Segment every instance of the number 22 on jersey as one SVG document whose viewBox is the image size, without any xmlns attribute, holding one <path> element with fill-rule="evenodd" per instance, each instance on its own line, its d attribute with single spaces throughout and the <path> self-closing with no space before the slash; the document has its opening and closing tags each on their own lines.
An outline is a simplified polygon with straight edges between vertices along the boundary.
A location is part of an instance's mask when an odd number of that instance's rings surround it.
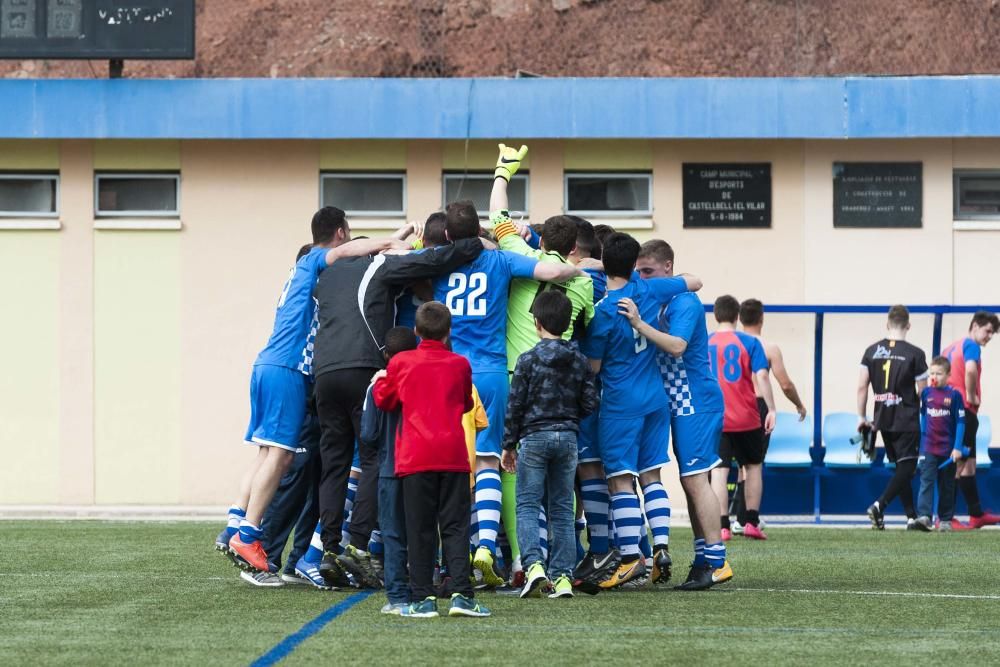
<svg viewBox="0 0 1000 667">
<path fill-rule="evenodd" d="M 448 282 L 449 290 L 446 295 L 446 305 L 453 316 L 486 316 L 486 302 L 485 293 L 487 289 L 487 275 L 481 271 L 468 275 L 461 273 L 453 273 L 449 275 Z"/>
</svg>

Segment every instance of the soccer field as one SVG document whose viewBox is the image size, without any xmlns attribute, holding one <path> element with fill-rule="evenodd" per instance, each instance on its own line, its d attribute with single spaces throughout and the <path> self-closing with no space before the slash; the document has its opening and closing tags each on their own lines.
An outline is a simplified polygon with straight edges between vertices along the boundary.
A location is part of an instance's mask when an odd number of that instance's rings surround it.
<svg viewBox="0 0 1000 667">
<path fill-rule="evenodd" d="M 561 600 L 522 600 L 485 592 L 481 598 L 494 612 L 492 619 L 443 618 L 422 620 L 380 616 L 383 594 L 319 591 L 302 587 L 259 589 L 243 583 L 227 560 L 211 550 L 216 523 L 34 522 L 0 521 L 5 557 L 0 578 L 0 664 L 141 664 L 241 665 L 287 653 L 286 664 L 593 664 L 688 662 L 722 664 L 804 664 L 808 662 L 876 664 L 1000 663 L 996 629 L 1000 610 L 1000 530 L 958 534 L 914 534 L 898 530 L 769 528 L 771 539 L 763 543 L 737 539 L 729 544 L 735 580 L 706 593 L 681 593 L 659 588 Z M 672 534 L 677 577 L 685 576 L 690 555 L 690 531 L 678 527 Z M 285 639 L 319 617 L 308 629 L 317 632 L 298 644 Z M 347 599 L 346 611 L 323 613 Z"/>
</svg>

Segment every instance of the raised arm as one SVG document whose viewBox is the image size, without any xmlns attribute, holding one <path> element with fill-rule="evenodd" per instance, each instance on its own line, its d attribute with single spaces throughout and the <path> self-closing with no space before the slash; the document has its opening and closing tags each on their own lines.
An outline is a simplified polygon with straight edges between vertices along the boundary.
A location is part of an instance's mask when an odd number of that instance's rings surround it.
<svg viewBox="0 0 1000 667">
<path fill-rule="evenodd" d="M 561 283 L 569 280 L 575 277 L 585 275 L 582 271 L 578 269 L 573 265 L 554 262 L 538 262 L 534 269 L 533 278 L 540 282 L 554 282 Z"/>
<path fill-rule="evenodd" d="M 374 238 L 353 240 L 331 249 L 326 254 L 326 265 L 332 265 L 336 260 L 351 257 L 358 257 L 376 254 L 386 250 L 395 249 L 404 249 L 409 247 L 407 244 L 393 237 L 385 237 L 381 238 Z"/>
</svg>

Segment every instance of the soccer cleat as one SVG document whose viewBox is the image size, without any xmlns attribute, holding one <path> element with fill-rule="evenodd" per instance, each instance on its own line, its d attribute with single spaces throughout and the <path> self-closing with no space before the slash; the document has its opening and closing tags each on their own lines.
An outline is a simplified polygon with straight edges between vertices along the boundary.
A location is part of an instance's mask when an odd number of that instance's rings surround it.
<svg viewBox="0 0 1000 667">
<path fill-rule="evenodd" d="M 451 599 L 451 604 L 447 615 L 452 616 L 487 617 L 491 616 L 490 610 L 481 604 L 474 598 L 464 596 L 457 592 L 452 594 Z"/>
<path fill-rule="evenodd" d="M 714 572 L 710 565 L 705 564 L 696 566 L 692 565 L 687 578 L 683 583 L 674 587 L 674 590 L 687 591 L 695 591 L 706 590 L 714 584 L 713 576 Z"/>
<path fill-rule="evenodd" d="M 232 552 L 229 546 L 231 536 L 226 528 L 217 537 L 214 544 L 215 549 L 229 559 L 234 566 L 240 567 L 241 565 L 239 560 L 236 555 Z"/>
<path fill-rule="evenodd" d="M 497 567 L 493 554 L 485 547 L 479 547 L 476 551 L 473 561 L 473 566 L 481 571 L 483 576 L 483 582 L 490 587 L 497 587 L 502 586 L 506 583 L 504 578 Z"/>
<path fill-rule="evenodd" d="M 380 613 L 386 615 L 402 615 L 403 610 L 411 606 L 407 603 L 387 603 L 381 608 Z"/>
<path fill-rule="evenodd" d="M 640 558 L 633 561 L 620 563 L 610 576 L 599 583 L 599 587 L 606 590 L 622 586 L 626 583 L 642 577 L 647 573 L 644 560 Z"/>
<path fill-rule="evenodd" d="M 548 595 L 549 598 L 554 598 L 573 597 L 573 585 L 570 577 L 566 575 L 562 575 L 556 579 L 553 589 Z"/>
<path fill-rule="evenodd" d="M 254 570 L 265 573 L 269 571 L 267 556 L 263 549 L 261 542 L 258 539 L 248 544 L 243 542 L 238 532 L 230 540 L 229 547 L 233 554 L 239 558 L 242 562 L 237 564 L 246 571 Z"/>
<path fill-rule="evenodd" d="M 384 558 L 376 556 L 371 558 L 370 562 L 375 576 L 379 583 L 380 587 L 384 587 Z"/>
<path fill-rule="evenodd" d="M 437 599 L 432 596 L 424 599 L 423 601 L 411 603 L 401 610 L 399 615 L 403 617 L 420 618 L 434 618 L 439 616 L 437 605 Z"/>
<path fill-rule="evenodd" d="M 738 521 L 733 521 L 731 525 L 731 532 L 735 535 L 739 535 L 743 534 L 744 526 Z"/>
<path fill-rule="evenodd" d="M 652 574 L 651 579 L 654 584 L 668 583 L 672 573 L 672 561 L 667 547 L 657 548 L 653 556 Z"/>
<path fill-rule="evenodd" d="M 881 510 L 876 502 L 869 506 L 867 510 L 867 514 L 871 522 L 873 530 L 885 530 L 884 521 L 884 515 L 882 510 Z"/>
<path fill-rule="evenodd" d="M 953 518 L 950 522 L 950 530 L 955 531 L 966 531 L 973 530 L 971 525 L 962 523 L 959 519 Z"/>
<path fill-rule="evenodd" d="M 382 587 L 375 568 L 372 564 L 372 559 L 369 553 L 358 549 L 352 545 L 348 545 L 337 558 L 338 564 L 352 575 L 362 588 L 370 588 L 377 589 Z"/>
<path fill-rule="evenodd" d="M 611 549 L 608 553 L 602 554 L 595 554 L 588 552 L 585 556 L 583 560 L 579 563 L 574 571 L 573 576 L 576 581 L 584 580 L 595 581 L 599 581 L 607 576 L 618 564 L 620 560 L 620 555 L 616 549 Z"/>
<path fill-rule="evenodd" d="M 726 528 L 721 528 L 721 541 L 730 541 L 732 538 L 732 534 L 731 530 Z"/>
<path fill-rule="evenodd" d="M 913 521 L 914 529 L 923 532 L 928 532 L 932 531 L 934 527 L 931 518 L 927 516 L 920 516 Z M 908 531 L 910 528 L 910 524 L 908 520 L 907 527 Z"/>
<path fill-rule="evenodd" d="M 751 523 L 747 523 L 744 527 L 744 537 L 757 540 L 766 540 L 767 536 L 759 527 Z"/>
<path fill-rule="evenodd" d="M 714 569 L 712 572 L 712 581 L 713 585 L 728 582 L 733 578 L 733 571 L 727 559 L 725 560 L 722 567 Z"/>
<path fill-rule="evenodd" d="M 302 583 L 309 584 L 320 590 L 331 590 L 333 587 L 329 585 L 321 574 L 317 565 L 308 561 L 307 562 L 304 557 L 299 559 L 294 568 L 294 576 Z"/>
<path fill-rule="evenodd" d="M 941 532 L 952 532 L 952 526 L 950 520 L 942 523 L 939 519 L 935 521 L 935 528 Z"/>
<path fill-rule="evenodd" d="M 320 574 L 329 586 L 336 588 L 348 588 L 354 586 L 343 568 L 338 562 L 336 553 L 326 551 L 320 564 L 318 569 Z"/>
<path fill-rule="evenodd" d="M 644 572 L 638 576 L 622 584 L 615 590 L 639 590 L 647 588 L 651 585 L 650 569 L 644 562 Z"/>
<path fill-rule="evenodd" d="M 521 165 L 522 160 L 526 155 L 528 151 L 527 146 L 523 145 L 518 150 L 513 147 L 508 147 L 502 144 L 498 144 L 499 150 L 499 155 L 495 171 L 495 178 L 502 178 L 507 181 L 517 172 Z"/>
<path fill-rule="evenodd" d="M 526 579 L 524 569 L 518 569 L 513 572 L 511 577 L 510 586 L 517 589 L 523 588 Z"/>
<path fill-rule="evenodd" d="M 523 598 L 532 597 L 540 597 L 543 589 L 549 587 L 550 583 L 543 566 L 540 562 L 535 562 L 530 565 L 525 575 L 526 580 L 520 592 L 519 597 Z"/>
<path fill-rule="evenodd" d="M 989 512 L 985 512 L 984 514 L 978 517 L 970 516 L 968 524 L 971 528 L 976 529 L 982 528 L 982 527 L 1000 524 L 1000 516 L 993 514 Z"/>
<path fill-rule="evenodd" d="M 265 571 L 257 571 L 253 572 L 243 571 L 240 574 L 240 578 L 254 586 L 263 587 L 280 587 L 286 584 L 276 573 Z"/>
</svg>

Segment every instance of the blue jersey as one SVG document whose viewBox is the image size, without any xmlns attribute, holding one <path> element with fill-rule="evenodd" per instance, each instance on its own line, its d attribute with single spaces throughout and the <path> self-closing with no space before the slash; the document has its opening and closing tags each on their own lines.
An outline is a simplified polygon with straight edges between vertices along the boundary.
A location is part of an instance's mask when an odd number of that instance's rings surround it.
<svg viewBox="0 0 1000 667">
<path fill-rule="evenodd" d="M 506 319 L 510 281 L 516 278 L 532 278 L 537 260 L 508 251 L 485 251 L 477 259 L 450 274 L 439 277 L 434 282 L 434 298 L 448 307 L 452 316 L 451 340 L 452 350 L 468 359 L 474 372 L 495 371 L 507 373 Z"/>
<path fill-rule="evenodd" d="M 298 261 L 288 277 L 278 301 L 272 333 L 265 347 L 258 356 L 255 365 L 275 365 L 298 370 L 308 375 L 312 369 L 312 345 L 318 324 L 317 309 L 313 291 L 320 274 L 327 266 L 326 259 L 329 248 L 315 247 Z"/>
<path fill-rule="evenodd" d="M 395 301 L 396 315 L 395 322 L 397 326 L 403 326 L 409 328 L 414 328 L 416 311 L 423 302 L 408 286 Z"/>
<path fill-rule="evenodd" d="M 629 297 L 636 303 L 641 318 L 647 322 L 656 322 L 662 304 L 670 301 L 675 296 L 688 290 L 684 278 L 659 278 L 640 280 L 635 274 L 623 288 L 609 291 L 604 299 L 595 306 L 595 315 L 588 328 L 587 336 L 580 348 L 588 358 L 602 361 L 600 376 L 602 384 L 601 417 L 624 418 L 640 417 L 667 407 L 667 398 L 656 359 L 656 348 L 634 330 L 625 317 L 618 312 L 618 299 Z"/>
<path fill-rule="evenodd" d="M 599 271 L 592 269 L 584 269 L 584 272 L 591 278 L 593 285 L 593 298 L 595 304 L 605 297 L 607 289 L 607 279 L 606 275 L 603 271 Z"/>
<path fill-rule="evenodd" d="M 670 403 L 671 413 L 675 417 L 704 413 L 724 412 L 724 406 L 722 392 L 711 366 L 704 307 L 698 296 L 690 291 L 675 297 L 662 309 L 657 325 L 658 329 L 686 341 L 687 347 L 680 358 L 658 349 L 657 360 Z"/>
</svg>

